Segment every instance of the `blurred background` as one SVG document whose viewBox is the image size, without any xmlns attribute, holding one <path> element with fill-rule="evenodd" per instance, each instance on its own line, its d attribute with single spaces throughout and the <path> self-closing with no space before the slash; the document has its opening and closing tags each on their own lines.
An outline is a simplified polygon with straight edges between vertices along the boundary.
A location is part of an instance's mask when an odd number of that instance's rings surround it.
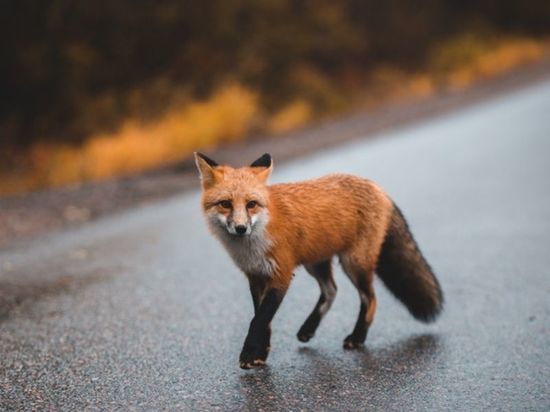
<svg viewBox="0 0 550 412">
<path fill-rule="evenodd" d="M 547 54 L 550 29 L 550 2 L 546 0 L 444 0 L 380 0 L 300 1 L 284 0 L 140 1 L 132 0 L 77 2 L 69 0 L 35 1 L 3 1 L 0 19 L 0 196 L 42 188 L 95 180 L 145 170 L 177 162 L 198 148 L 209 148 L 256 136 L 281 134 L 355 110 L 366 110 L 396 100 L 422 98 L 444 91 L 465 88 L 477 82 L 543 58 Z"/>
</svg>

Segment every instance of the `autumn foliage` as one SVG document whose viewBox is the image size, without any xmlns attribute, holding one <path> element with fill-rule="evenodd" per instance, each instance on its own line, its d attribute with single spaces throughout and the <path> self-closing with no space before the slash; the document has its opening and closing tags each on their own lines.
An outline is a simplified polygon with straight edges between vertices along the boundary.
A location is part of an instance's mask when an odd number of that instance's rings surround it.
<svg viewBox="0 0 550 412">
<path fill-rule="evenodd" d="M 323 117 L 333 116 L 358 105 L 366 107 L 406 96 L 424 97 L 444 88 L 457 89 L 538 59 L 545 54 L 550 10 L 546 1 L 533 0 L 524 2 L 502 1 L 366 1 L 216 0 L 205 2 L 167 0 L 155 2 L 113 1 L 76 2 L 61 0 L 53 2 L 7 1 L 1 14 L 0 83 L 0 193 L 12 193 L 41 187 L 92 180 L 138 171 L 177 161 L 195 149 L 238 140 L 254 134 L 288 132 Z"/>
</svg>

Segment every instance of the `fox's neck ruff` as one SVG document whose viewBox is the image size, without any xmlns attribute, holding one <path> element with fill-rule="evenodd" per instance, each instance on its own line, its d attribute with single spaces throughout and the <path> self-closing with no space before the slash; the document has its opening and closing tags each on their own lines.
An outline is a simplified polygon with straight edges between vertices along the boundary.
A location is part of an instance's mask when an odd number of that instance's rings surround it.
<svg viewBox="0 0 550 412">
<path fill-rule="evenodd" d="M 250 235 L 244 236 L 236 236 L 231 234 L 215 220 L 209 220 L 210 226 L 213 232 L 220 240 L 237 266 L 245 273 L 258 276 L 271 276 L 276 268 L 276 263 L 269 255 L 269 251 L 274 244 L 266 230 L 266 225 L 270 217 L 266 214 L 255 222 L 253 229 Z"/>
</svg>

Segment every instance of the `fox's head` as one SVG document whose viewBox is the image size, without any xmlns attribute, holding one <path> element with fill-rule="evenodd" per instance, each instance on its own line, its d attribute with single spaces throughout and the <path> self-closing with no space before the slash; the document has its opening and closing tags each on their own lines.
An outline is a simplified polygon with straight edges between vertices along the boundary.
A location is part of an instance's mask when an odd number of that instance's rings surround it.
<svg viewBox="0 0 550 412">
<path fill-rule="evenodd" d="M 235 237 L 245 237 L 263 229 L 267 223 L 269 216 L 267 207 L 269 199 L 266 182 L 273 168 L 270 154 L 265 154 L 252 163 L 249 167 L 235 168 L 219 165 L 214 161 L 201 153 L 195 152 L 195 161 L 200 174 L 203 191 L 202 204 L 209 223 L 212 228 Z"/>
</svg>

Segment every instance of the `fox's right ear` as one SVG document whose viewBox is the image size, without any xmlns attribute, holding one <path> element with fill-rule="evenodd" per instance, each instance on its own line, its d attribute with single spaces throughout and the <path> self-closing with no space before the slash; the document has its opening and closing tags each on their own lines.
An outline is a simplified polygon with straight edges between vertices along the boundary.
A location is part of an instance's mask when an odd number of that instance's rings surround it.
<svg viewBox="0 0 550 412">
<path fill-rule="evenodd" d="M 205 189 L 210 187 L 214 185 L 215 181 L 215 168 L 219 166 L 216 162 L 203 154 L 198 152 L 194 152 L 195 161 L 197 168 L 199 171 L 202 184 Z"/>
<path fill-rule="evenodd" d="M 250 166 L 251 169 L 261 181 L 265 183 L 269 177 L 273 169 L 273 162 L 270 154 L 266 153 L 254 161 Z"/>
</svg>

